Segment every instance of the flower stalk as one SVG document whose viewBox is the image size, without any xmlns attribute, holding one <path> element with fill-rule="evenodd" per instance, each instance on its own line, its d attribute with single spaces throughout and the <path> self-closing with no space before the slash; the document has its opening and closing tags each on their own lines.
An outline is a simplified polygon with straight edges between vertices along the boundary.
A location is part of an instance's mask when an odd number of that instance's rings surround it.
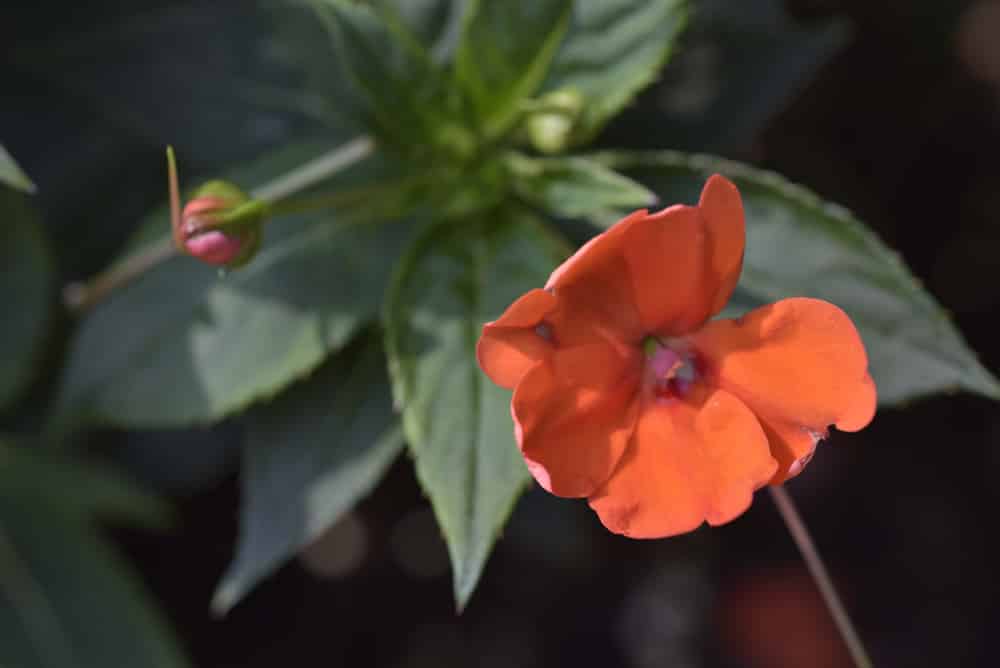
<svg viewBox="0 0 1000 668">
<path fill-rule="evenodd" d="M 873 664 L 838 594 L 831 578 L 793 499 L 781 485 L 770 485 L 768 489 L 781 516 L 800 552 L 814 581 L 857 668 L 872 668 Z"/>
</svg>

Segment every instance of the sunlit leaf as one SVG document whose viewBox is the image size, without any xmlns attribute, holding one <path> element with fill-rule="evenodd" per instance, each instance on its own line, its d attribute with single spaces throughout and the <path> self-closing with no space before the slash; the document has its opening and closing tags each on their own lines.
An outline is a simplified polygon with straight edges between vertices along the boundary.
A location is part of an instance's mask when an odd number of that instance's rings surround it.
<svg viewBox="0 0 1000 668">
<path fill-rule="evenodd" d="M 364 349 L 347 351 L 320 368 L 312 377 L 300 382 L 275 401 L 251 411 L 247 420 L 248 439 L 243 458 L 240 537 L 236 555 L 214 596 L 213 607 L 223 613 L 240 600 L 255 584 L 325 531 L 374 487 L 403 447 L 402 435 L 393 413 L 384 357 L 379 346 L 370 344 Z"/>
<path fill-rule="evenodd" d="M 0 301 L 2 305 L 3 317 L 0 329 L 0 408 L 15 398 L 31 378 L 32 367 L 37 363 L 44 332 L 50 310 L 53 276 L 52 260 L 35 212 L 27 196 L 0 185 Z"/>
<path fill-rule="evenodd" d="M 404 428 L 419 480 L 430 499 L 448 545 L 452 565 L 456 602 L 461 608 L 470 598 L 501 528 L 529 477 L 514 440 L 509 406 L 510 393 L 495 386 L 477 367 L 474 348 L 483 324 L 496 318 L 521 293 L 541 285 L 568 250 L 526 212 L 493 215 L 487 230 L 470 220 L 454 226 L 440 226 L 425 235 L 410 249 L 395 276 L 386 305 L 387 343 L 395 400 L 402 406 Z"/>
<path fill-rule="evenodd" d="M 530 2 L 497 2 L 489 0 L 471 0 L 467 4 L 462 34 L 455 57 L 456 77 L 466 93 L 487 136 L 495 136 L 507 129 L 517 116 L 521 102 L 535 93 L 543 81 L 567 27 L 573 3 L 569 0 L 534 0 Z"/>
<path fill-rule="evenodd" d="M 546 92 L 570 87 L 582 94 L 585 102 L 579 129 L 581 138 L 590 137 L 608 120 L 620 111 L 642 89 L 653 82 L 661 68 L 675 49 L 677 38 L 686 23 L 688 2 L 684 0 L 603 0 L 591 2 L 576 2 L 565 38 L 555 57 L 543 87 Z"/>
<path fill-rule="evenodd" d="M 670 152 L 609 156 L 605 162 L 617 166 L 658 193 L 664 202 L 696 202 L 705 177 L 717 171 L 733 179 L 741 189 L 747 213 L 747 248 L 740 288 L 746 295 L 766 302 L 795 295 L 823 298 L 843 308 L 856 323 L 869 354 L 871 370 L 883 404 L 893 404 L 937 392 L 964 390 L 1000 399 L 1000 383 L 980 363 L 947 314 L 907 268 L 898 255 L 886 247 L 874 233 L 844 209 L 828 202 L 775 174 L 723 159 Z"/>
<path fill-rule="evenodd" d="M 534 158 L 513 154 L 510 158 L 511 168 L 515 175 L 514 182 L 515 192 L 526 201 L 543 209 L 554 216 L 572 218 L 600 215 L 623 209 L 628 210 L 652 206 L 658 197 L 643 185 L 596 162 L 580 157 Z"/>
</svg>

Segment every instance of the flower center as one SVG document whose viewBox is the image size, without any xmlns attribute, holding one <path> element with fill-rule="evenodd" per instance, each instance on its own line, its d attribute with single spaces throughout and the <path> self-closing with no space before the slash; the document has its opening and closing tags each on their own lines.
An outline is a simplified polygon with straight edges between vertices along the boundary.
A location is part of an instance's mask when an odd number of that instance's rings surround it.
<svg viewBox="0 0 1000 668">
<path fill-rule="evenodd" d="M 694 354 L 681 342 L 666 341 L 650 336 L 643 341 L 643 349 L 645 356 L 644 386 L 656 400 L 667 400 L 685 397 L 698 376 Z"/>
</svg>

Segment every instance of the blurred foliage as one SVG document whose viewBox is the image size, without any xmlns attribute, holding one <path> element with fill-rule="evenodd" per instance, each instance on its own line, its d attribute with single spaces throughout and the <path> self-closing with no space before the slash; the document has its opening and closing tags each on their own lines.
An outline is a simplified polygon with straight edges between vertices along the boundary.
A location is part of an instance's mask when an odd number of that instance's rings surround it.
<svg viewBox="0 0 1000 668">
<path fill-rule="evenodd" d="M 2 665 L 46 668 L 55 666 L 96 667 L 138 665 L 160 668 L 179 668 L 188 664 L 179 654 L 159 615 L 155 612 L 130 567 L 97 533 L 94 515 L 162 525 L 166 513 L 161 506 L 108 472 L 93 469 L 65 456 L 43 454 L 0 441 L 0 621 L 4 630 L 0 651 Z"/>
<path fill-rule="evenodd" d="M 28 196 L 0 184 L 0 217 L 3 221 L 0 232 L 0 298 L 6 314 L 0 340 L 4 353 L 0 360 L 0 413 L 12 402 L 30 381 L 40 356 L 45 337 L 45 326 L 49 319 L 53 282 L 52 259 L 35 210 Z"/>
<path fill-rule="evenodd" d="M 0 145 L 0 182 L 17 190 L 28 192 L 33 192 L 36 188 L 35 186 L 2 145 Z"/>
<path fill-rule="evenodd" d="M 241 532 L 235 558 L 215 593 L 215 610 L 227 611 L 264 578 L 322 534 L 372 490 L 405 446 L 448 545 L 458 608 L 469 602 L 495 542 L 529 478 L 512 436 L 507 393 L 490 384 L 475 368 L 474 347 L 479 328 L 525 290 L 542 285 L 584 228 L 591 235 L 629 209 L 694 200 L 704 176 L 721 171 L 741 185 L 749 215 L 746 266 L 735 302 L 745 307 L 799 293 L 829 299 L 851 313 L 864 337 L 884 405 L 957 388 L 998 399 L 1000 388 L 938 305 L 891 250 L 851 214 L 776 175 L 720 158 L 658 150 L 585 152 L 600 132 L 605 144 L 628 137 L 627 125 L 662 128 L 638 147 L 733 152 L 847 35 L 842 22 L 795 25 L 772 0 L 752 3 L 670 0 L 372 0 L 313 0 L 307 8 L 284 2 L 212 8 L 170 7 L 13 52 L 13 63 L 75 100 L 78 137 L 63 150 L 80 156 L 71 169 L 48 163 L 68 197 L 44 205 L 57 262 L 53 262 L 27 195 L 1 185 L 5 357 L 0 366 L 0 408 L 25 395 L 50 336 L 54 271 L 73 278 L 98 268 L 94 259 L 124 248 L 122 259 L 167 233 L 164 211 L 151 212 L 129 242 L 130 213 L 162 194 L 162 175 L 144 181 L 104 155 L 94 127 L 111 128 L 128 152 L 174 142 L 187 177 L 225 171 L 224 177 L 276 202 L 277 219 L 268 226 L 262 251 L 247 268 L 222 277 L 186 257 L 172 257 L 118 290 L 84 317 L 72 333 L 58 387 L 37 390 L 52 402 L 50 435 L 79 437 L 99 425 L 127 429 L 180 428 L 236 417 L 243 433 Z M 91 514 L 145 508 L 148 501 L 90 474 L 82 464 L 21 445 L 0 449 L 0 610 L 6 617 L 0 661 L 14 665 L 183 665 L 127 569 L 93 531 Z M 199 465 L 217 452 L 162 458 L 173 479 L 213 480 Z M 372 136 L 377 150 L 344 170 L 331 167 L 358 136 Z M 0 181 L 26 192 L 32 184 L 0 148 Z M 196 27 L 216 40 L 184 40 L 185 50 L 164 60 L 161 49 Z M 231 12 L 243 12 L 253 39 L 232 28 Z M 628 107 L 644 89 L 652 104 Z M 88 186 L 73 185 L 86 163 Z"/>
</svg>

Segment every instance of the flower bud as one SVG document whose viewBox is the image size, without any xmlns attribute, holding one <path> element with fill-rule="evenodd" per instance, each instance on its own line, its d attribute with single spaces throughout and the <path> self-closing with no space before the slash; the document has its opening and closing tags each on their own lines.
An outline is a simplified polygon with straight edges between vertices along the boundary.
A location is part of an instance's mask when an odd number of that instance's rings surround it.
<svg viewBox="0 0 1000 668">
<path fill-rule="evenodd" d="M 541 153 L 550 154 L 558 153 L 568 148 L 572 140 L 572 134 L 583 108 L 584 101 L 581 95 L 574 89 L 561 89 L 546 95 L 538 100 L 539 110 L 531 114 L 527 121 L 528 136 L 533 147 Z"/>
<path fill-rule="evenodd" d="M 262 227 L 268 214 L 267 202 L 254 200 L 233 184 L 222 181 L 211 181 L 199 187 L 181 211 L 174 156 L 172 150 L 168 148 L 168 174 L 171 198 L 171 222 L 175 244 L 180 251 L 206 263 L 229 268 L 236 268 L 244 265 L 251 260 L 261 245 Z"/>
</svg>

